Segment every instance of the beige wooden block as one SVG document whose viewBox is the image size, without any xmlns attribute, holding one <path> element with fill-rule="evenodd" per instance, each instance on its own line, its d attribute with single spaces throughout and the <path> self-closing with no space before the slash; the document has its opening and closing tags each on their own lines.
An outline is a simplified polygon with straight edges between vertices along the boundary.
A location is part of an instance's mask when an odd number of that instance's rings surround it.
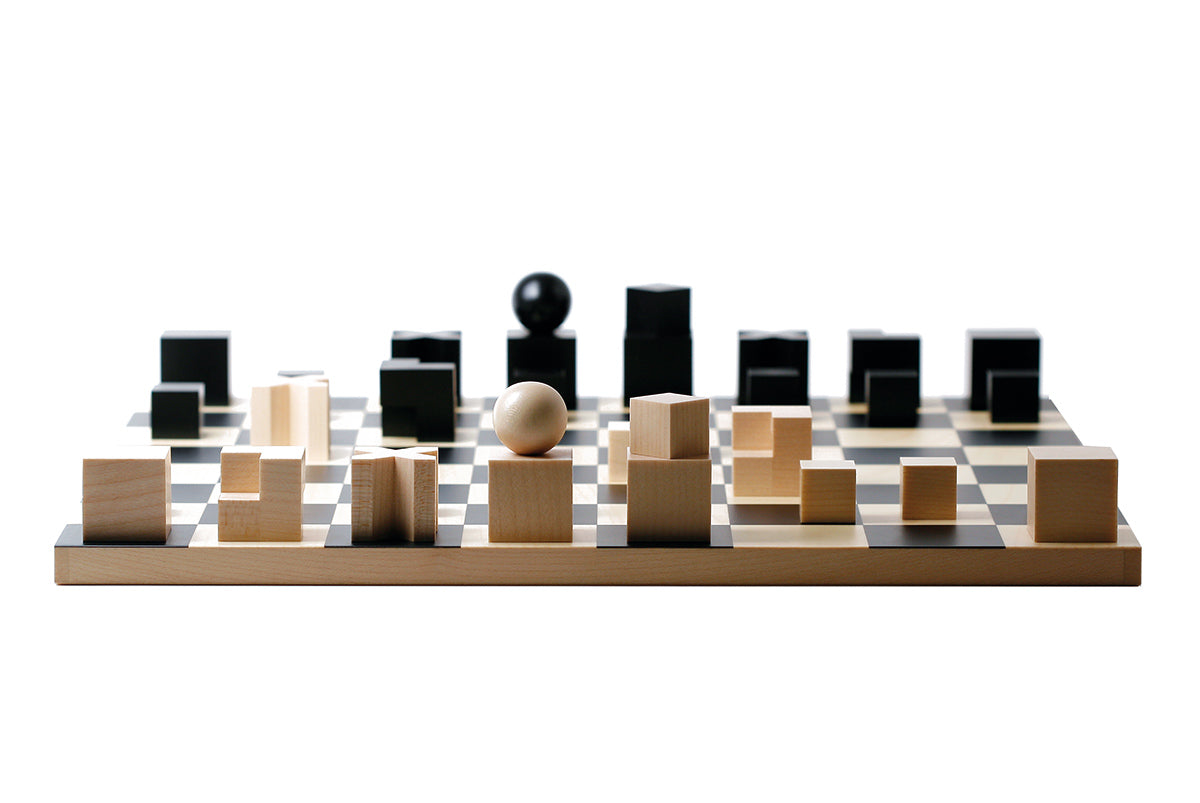
<svg viewBox="0 0 1200 803">
<path fill-rule="evenodd" d="M 608 435 L 608 458 L 609 484 L 624 484 L 627 480 L 627 472 L 628 454 L 630 443 L 630 422 L 626 421 L 610 422 L 607 429 Z"/>
<path fill-rule="evenodd" d="M 265 450 L 260 462 L 259 519 L 259 540 L 281 541 L 302 540 L 302 505 L 305 465 L 305 450 L 301 447 L 270 447 Z"/>
<path fill-rule="evenodd" d="M 627 543 L 708 543 L 711 536 L 712 510 L 712 456 L 670 459 L 650 457 L 630 452 L 628 467 L 627 516 Z"/>
<path fill-rule="evenodd" d="M 957 490 L 958 468 L 953 457 L 937 458 L 901 457 L 900 462 L 900 492 L 901 516 L 903 520 L 953 520 L 957 518 Z"/>
<path fill-rule="evenodd" d="M 246 493 L 257 494 L 259 490 L 259 464 L 263 451 L 263 447 L 230 446 L 222 449 L 220 459 L 221 493 Z"/>
<path fill-rule="evenodd" d="M 413 542 L 432 543 L 436 538 L 438 519 L 438 451 L 436 447 L 417 447 L 396 452 L 397 522 L 400 537 Z"/>
<path fill-rule="evenodd" d="M 376 447 L 357 448 L 351 459 L 351 537 L 353 543 L 360 543 L 386 540 L 392 536 L 396 529 L 396 483 L 397 463 L 394 451 Z"/>
<path fill-rule="evenodd" d="M 672 393 L 632 398 L 630 402 L 630 449 L 632 454 L 668 459 L 702 457 L 710 454 L 709 399 Z"/>
<path fill-rule="evenodd" d="M 306 461 L 328 462 L 330 450 L 330 395 L 328 378 L 323 376 L 306 376 L 292 379 L 289 383 L 289 438 L 285 445 L 302 446 L 306 448 Z"/>
<path fill-rule="evenodd" d="M 305 454 L 303 447 L 228 447 L 222 451 L 222 491 L 218 498 L 218 541 L 298 541 L 302 539 L 303 501 Z M 257 470 L 256 492 L 233 489 L 247 489 L 254 471 L 249 467 L 253 461 Z"/>
<path fill-rule="evenodd" d="M 853 461 L 801 461 L 800 466 L 800 523 L 829 524 L 854 524 L 856 517 L 856 469 Z"/>
<path fill-rule="evenodd" d="M 733 456 L 733 494 L 738 497 L 768 497 L 774 494 L 774 482 L 773 478 L 774 460 L 771 451 L 734 451 Z"/>
<path fill-rule="evenodd" d="M 1029 447 L 1027 475 L 1028 498 L 1027 525 L 1034 542 L 1116 542 L 1118 518 L 1117 495 L 1118 462 L 1113 450 L 1104 447 L 1062 446 Z"/>
<path fill-rule="evenodd" d="M 732 446 L 733 450 L 768 451 L 774 449 L 772 418 L 772 407 L 735 405 L 732 409 Z"/>
<path fill-rule="evenodd" d="M 772 413 L 772 496 L 794 497 L 799 495 L 799 461 L 812 460 L 812 417 L 811 408 L 807 406 L 777 407 Z"/>
<path fill-rule="evenodd" d="M 489 460 L 488 485 L 488 541 L 493 542 L 571 542 L 573 538 L 572 477 L 573 460 L 571 448 L 557 447 L 542 455 L 526 456 L 499 452 Z"/>
<path fill-rule="evenodd" d="M 107 452 L 84 458 L 82 465 L 82 535 L 84 543 L 132 542 L 137 543 L 165 543 L 171 530 L 171 494 L 170 447 L 149 446 Z"/>
<path fill-rule="evenodd" d="M 251 446 L 283 446 L 290 445 L 291 428 L 290 423 L 291 392 L 289 383 L 284 380 L 252 388 L 250 416 L 251 432 Z"/>
</svg>

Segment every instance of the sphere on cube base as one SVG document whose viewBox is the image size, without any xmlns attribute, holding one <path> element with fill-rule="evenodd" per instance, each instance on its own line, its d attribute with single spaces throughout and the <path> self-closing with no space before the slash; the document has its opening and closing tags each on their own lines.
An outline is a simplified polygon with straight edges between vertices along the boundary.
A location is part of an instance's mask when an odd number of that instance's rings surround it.
<svg viewBox="0 0 1200 803">
<path fill-rule="evenodd" d="M 493 409 L 493 426 L 501 442 L 515 454 L 532 456 L 543 454 L 556 446 L 561 440 L 566 430 L 568 419 L 567 407 L 559 392 L 545 383 L 527 381 L 514 384 L 500 394 Z"/>
</svg>

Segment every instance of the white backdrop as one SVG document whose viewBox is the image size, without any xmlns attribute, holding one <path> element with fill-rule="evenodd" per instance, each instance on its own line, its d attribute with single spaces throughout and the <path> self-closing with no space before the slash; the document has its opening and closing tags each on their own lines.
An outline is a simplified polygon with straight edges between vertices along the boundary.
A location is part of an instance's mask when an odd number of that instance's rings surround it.
<svg viewBox="0 0 1200 803">
<path fill-rule="evenodd" d="M 486 3 L 42 2 L 0 6 L 0 263 L 9 277 L 2 321 L 9 456 L 4 462 L 1 781 L 28 797 L 201 798 L 480 795 L 527 798 L 834 794 L 863 798 L 918 788 L 923 798 L 1158 797 L 1192 781 L 1197 717 L 1194 314 L 1198 208 L 1197 11 L 1188 2 Z M 391 329 L 462 328 L 466 392 L 492 395 L 502 387 L 512 285 L 532 270 L 555 270 L 573 287 L 582 394 L 620 393 L 624 287 L 658 280 L 692 285 L 697 393 L 733 393 L 737 328 L 808 328 L 812 338 L 812 389 L 821 396 L 845 393 L 846 330 L 865 326 L 922 333 L 925 393 L 962 393 L 966 327 L 1035 326 L 1044 333 L 1044 387 L 1087 444 L 1112 446 L 1121 459 L 1120 504 L 1146 550 L 1141 589 L 477 589 L 55 588 L 51 546 L 65 522 L 78 520 L 78 460 L 88 445 L 109 443 L 157 379 L 157 334 L 168 328 L 232 328 L 235 392 L 282 367 L 323 367 L 340 394 L 372 392 Z"/>
</svg>

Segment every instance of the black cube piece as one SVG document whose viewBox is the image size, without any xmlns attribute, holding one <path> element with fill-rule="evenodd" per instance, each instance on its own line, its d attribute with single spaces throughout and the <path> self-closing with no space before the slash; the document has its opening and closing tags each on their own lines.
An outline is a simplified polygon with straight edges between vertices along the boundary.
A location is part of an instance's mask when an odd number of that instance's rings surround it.
<svg viewBox="0 0 1200 803">
<path fill-rule="evenodd" d="M 751 405 L 793 405 L 808 404 L 807 395 L 804 390 L 799 372 L 793 368 L 752 368 L 747 372 L 745 401 L 740 395 L 738 404 Z"/>
<path fill-rule="evenodd" d="M 549 385 L 559 392 L 570 411 L 578 408 L 578 401 L 576 386 L 576 336 L 573 330 L 563 330 L 547 334 L 535 334 L 522 330 L 509 330 L 508 335 L 507 356 L 507 377 L 509 386 L 521 381 L 536 381 Z"/>
<path fill-rule="evenodd" d="M 919 373 L 912 370 L 872 370 L 867 372 L 865 380 L 868 406 L 867 427 L 913 428 L 917 425 L 920 400 L 919 387 Z"/>
<path fill-rule="evenodd" d="M 627 406 L 631 398 L 668 392 L 691 395 L 693 383 L 692 339 L 690 335 L 665 337 L 661 336 L 640 336 L 627 334 L 624 343 L 624 401 Z"/>
<path fill-rule="evenodd" d="M 988 374 L 988 405 L 993 423 L 1037 423 L 1040 419 L 1040 374 L 1036 371 L 990 370 Z"/>
<path fill-rule="evenodd" d="M 1041 336 L 1035 329 L 972 329 L 967 332 L 968 343 L 967 354 L 967 376 L 970 410 L 987 410 L 988 401 L 987 372 L 993 370 L 1040 371 Z"/>
<path fill-rule="evenodd" d="M 152 439 L 199 439 L 201 432 L 202 408 L 204 404 L 205 384 L 196 382 L 192 383 L 161 383 L 153 388 L 151 396 L 151 410 L 150 414 L 151 434 Z"/>
<path fill-rule="evenodd" d="M 866 372 L 874 370 L 885 371 L 915 371 L 919 380 L 920 367 L 920 336 L 909 334 L 886 334 L 879 330 L 851 330 L 850 335 L 850 357 L 849 402 L 854 403 L 866 402 Z"/>
<path fill-rule="evenodd" d="M 627 288 L 627 314 L 626 335 L 690 336 L 690 288 L 663 284 L 654 284 Z"/>
<path fill-rule="evenodd" d="M 461 331 L 445 331 L 428 333 L 411 331 L 394 331 L 392 335 L 391 354 L 392 358 L 414 358 L 424 362 L 449 363 L 455 365 L 457 394 L 457 401 L 461 405 L 462 397 L 461 352 Z"/>
<path fill-rule="evenodd" d="M 380 393 L 383 435 L 387 437 L 415 437 L 421 441 L 453 441 L 455 434 L 455 420 L 456 378 L 453 363 L 423 363 L 414 359 L 394 359 L 382 362 L 380 370 Z"/>
<path fill-rule="evenodd" d="M 807 332 L 795 330 L 778 332 L 739 331 L 739 360 L 738 405 L 765 404 L 808 405 L 809 349 Z M 794 373 L 796 381 L 784 380 L 784 374 L 772 373 L 761 373 L 762 369 L 787 369 Z M 759 371 L 758 393 L 751 393 L 749 378 L 753 371 Z M 764 393 L 780 399 L 780 401 L 757 401 Z"/>
<path fill-rule="evenodd" d="M 229 331 L 168 331 L 161 336 L 161 381 L 170 383 L 185 382 L 202 382 L 205 387 L 205 400 L 208 405 L 225 406 L 230 405 L 229 390 Z"/>
</svg>

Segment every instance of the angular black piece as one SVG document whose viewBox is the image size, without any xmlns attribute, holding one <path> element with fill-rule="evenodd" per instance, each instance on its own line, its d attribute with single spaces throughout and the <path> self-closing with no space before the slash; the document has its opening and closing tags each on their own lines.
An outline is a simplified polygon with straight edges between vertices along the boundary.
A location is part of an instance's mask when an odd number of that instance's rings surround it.
<svg viewBox="0 0 1200 803">
<path fill-rule="evenodd" d="M 202 382 L 205 386 L 205 398 L 207 405 L 226 406 L 230 405 L 229 390 L 229 331 L 166 331 L 161 338 L 161 381 L 170 383 L 185 382 Z"/>
<path fill-rule="evenodd" d="M 199 382 L 160 383 L 152 389 L 150 420 L 152 439 L 200 439 L 202 415 L 201 410 L 204 404 L 205 385 Z"/>
<path fill-rule="evenodd" d="M 643 336 L 627 335 L 624 342 L 624 401 L 627 406 L 631 398 L 669 392 L 692 396 L 692 339 L 690 335 L 670 337 Z"/>
<path fill-rule="evenodd" d="M 806 331 L 793 330 L 777 332 L 739 331 L 739 363 L 738 404 L 787 404 L 808 405 L 809 351 L 808 336 Z M 791 369 L 796 377 L 796 385 L 783 374 L 762 373 L 761 369 Z M 759 371 L 757 375 L 763 379 L 755 385 L 760 391 L 752 393 L 749 380 L 753 371 Z M 775 401 L 759 401 L 766 396 L 779 399 Z"/>
<path fill-rule="evenodd" d="M 414 359 L 394 359 L 382 362 L 380 370 L 380 393 L 383 435 L 387 437 L 415 437 L 420 441 L 453 441 L 455 433 L 456 378 L 454 365 L 450 363 L 423 363 Z"/>
<path fill-rule="evenodd" d="M 880 330 L 850 330 L 850 361 L 849 402 L 860 403 L 866 401 L 866 373 L 873 370 L 902 371 L 916 371 L 919 381 L 920 365 L 920 336 L 909 334 L 886 334 Z"/>
<path fill-rule="evenodd" d="M 644 286 L 627 288 L 627 312 L 626 335 L 690 336 L 690 288 L 663 284 L 653 284 Z"/>
<path fill-rule="evenodd" d="M 415 358 L 422 362 L 451 363 L 455 366 L 456 382 L 456 399 L 461 405 L 462 397 L 461 352 L 462 331 L 453 330 L 437 332 L 394 331 L 392 335 L 391 358 Z"/>
<path fill-rule="evenodd" d="M 988 405 L 993 423 L 1037 423 L 1040 419 L 1040 376 L 1038 371 L 990 370 L 987 375 L 988 385 Z"/>
<path fill-rule="evenodd" d="M 911 428 L 917 425 L 919 403 L 919 372 L 911 370 L 872 370 L 867 372 L 865 382 L 868 408 L 867 417 L 867 427 L 884 427 Z"/>
<path fill-rule="evenodd" d="M 576 386 L 576 336 L 573 330 L 562 330 L 548 334 L 534 334 L 521 330 L 509 330 L 508 335 L 508 367 L 507 372 L 508 386 L 523 381 L 537 381 L 549 385 L 559 392 L 570 411 L 578 408 Z"/>
<path fill-rule="evenodd" d="M 747 371 L 745 401 L 739 399 L 739 404 L 752 405 L 794 405 L 809 404 L 800 372 L 793 368 L 752 368 Z"/>
<path fill-rule="evenodd" d="M 986 410 L 988 403 L 987 372 L 993 370 L 1040 371 L 1041 336 L 1035 329 L 968 329 L 967 376 L 970 410 Z"/>
</svg>

